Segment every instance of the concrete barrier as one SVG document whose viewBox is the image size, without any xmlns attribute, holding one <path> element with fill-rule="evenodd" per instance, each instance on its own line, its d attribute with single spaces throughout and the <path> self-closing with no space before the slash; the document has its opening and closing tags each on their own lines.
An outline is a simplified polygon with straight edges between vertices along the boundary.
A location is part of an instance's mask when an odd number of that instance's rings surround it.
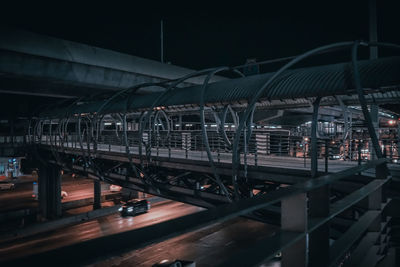
<svg viewBox="0 0 400 267">
<path fill-rule="evenodd" d="M 19 210 L 12 211 L 1 213 L 0 214 L 0 223 L 13 220 L 20 219 L 27 216 L 34 215 L 37 213 L 37 209 L 21 209 Z"/>
<path fill-rule="evenodd" d="M 6 222 L 7 221 L 21 219 L 28 216 L 32 216 L 36 214 L 38 212 L 36 208 L 32 209 L 22 209 L 11 211 L 0 213 L 0 223 Z M 89 198 L 88 198 L 76 200 L 65 202 L 62 203 L 62 209 L 63 211 L 76 208 L 92 205 L 94 201 L 93 197 Z M 101 202 L 111 200 L 119 196 L 121 194 L 117 193 L 112 193 L 105 195 L 101 196 Z"/>
<path fill-rule="evenodd" d="M 93 197 L 89 197 L 89 198 L 80 199 L 71 201 L 63 202 L 62 205 L 62 210 L 66 210 L 74 208 L 77 208 L 85 206 L 91 205 L 94 203 L 94 199 Z M 101 198 L 101 202 L 104 202 L 108 200 L 112 200 L 120 196 L 120 193 L 108 193 L 110 194 L 102 195 Z"/>
<path fill-rule="evenodd" d="M 36 224 L 25 228 L 12 231 L 0 237 L 3 242 L 12 240 L 20 238 L 23 238 L 45 232 L 55 230 L 62 227 L 75 224 L 94 219 L 99 217 L 106 216 L 110 214 L 118 212 L 119 205 L 115 205 L 117 206 L 108 207 L 79 214 L 72 216 L 54 220 Z"/>
</svg>

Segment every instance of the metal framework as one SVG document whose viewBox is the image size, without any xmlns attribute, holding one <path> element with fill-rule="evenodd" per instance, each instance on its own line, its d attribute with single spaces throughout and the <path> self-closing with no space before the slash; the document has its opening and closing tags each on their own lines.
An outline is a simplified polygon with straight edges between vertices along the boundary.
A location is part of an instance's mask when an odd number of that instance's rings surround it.
<svg viewBox="0 0 400 267">
<path fill-rule="evenodd" d="M 318 111 L 322 97 L 357 94 L 376 154 L 379 159 L 383 157 L 372 123 L 364 94 L 383 90 L 388 91 L 395 90 L 400 83 L 398 73 L 400 66 L 400 58 L 395 57 L 369 61 L 357 61 L 358 46 L 378 46 L 399 49 L 398 45 L 382 43 L 367 43 L 358 41 L 337 43 L 317 48 L 295 57 L 274 73 L 258 75 L 253 77 L 244 77 L 238 70 L 225 67 L 207 69 L 190 74 L 176 80 L 159 83 L 144 83 L 118 92 L 104 101 L 86 101 L 79 99 L 63 108 L 55 109 L 51 107 L 37 119 L 31 139 L 41 144 L 44 124 L 50 124 L 48 132 L 52 154 L 59 165 L 66 166 L 55 147 L 68 147 L 69 124 L 75 124 L 75 135 L 79 144 L 84 168 L 91 168 L 101 180 L 107 179 L 105 172 L 110 166 L 104 167 L 97 159 L 99 141 L 102 137 L 101 123 L 108 117 L 121 124 L 122 133 L 115 129 L 116 138 L 125 148 L 125 154 L 129 161 L 130 172 L 125 174 L 143 178 L 149 187 L 154 187 L 153 182 L 159 178 L 159 171 L 153 160 L 152 152 L 155 148 L 159 157 L 159 143 L 167 143 L 169 156 L 171 158 L 171 141 L 173 130 L 170 112 L 179 104 L 196 105 L 200 119 L 202 145 L 206 153 L 213 177 L 202 177 L 212 181 L 212 189 L 224 196 L 230 201 L 253 196 L 253 187 L 248 175 L 249 145 L 252 138 L 253 116 L 259 103 L 276 99 L 286 99 L 302 97 L 308 97 L 314 108 L 311 131 L 311 178 L 318 175 L 318 156 L 317 131 Z M 212 107 L 211 112 L 217 122 L 216 133 L 231 153 L 232 172 L 230 182 L 227 175 L 221 177 L 216 168 L 212 149 L 209 140 L 209 132 L 206 128 L 206 104 Z M 339 64 L 310 68 L 289 70 L 294 65 L 312 56 L 348 49 L 352 50 L 351 71 L 347 70 L 348 64 Z M 137 140 L 139 164 L 135 164 L 131 150 L 135 148 L 134 137 L 129 136 L 127 128 L 128 118 L 132 121 L 137 121 L 139 126 Z M 237 73 L 241 78 L 208 84 L 214 75 L 228 71 Z M 230 141 L 224 128 L 228 111 L 230 112 L 236 129 Z M 188 79 L 200 76 L 205 77 L 202 85 L 183 88 L 177 88 Z M 164 88 L 164 92 L 147 95 L 136 95 L 137 90 L 150 86 Z M 192 142 L 190 135 L 182 135 L 182 146 L 186 146 L 186 158 Z M 233 110 L 234 101 L 244 104 L 244 109 Z M 192 94 L 199 97 L 196 103 L 192 102 Z M 54 134 L 52 125 L 56 121 L 57 127 Z M 351 76 L 354 81 L 352 84 L 347 81 Z M 164 127 L 163 134 L 159 131 L 159 126 Z M 258 158 L 256 152 L 254 160 L 256 166 Z M 221 119 L 216 113 L 221 110 Z M 217 149 L 219 163 L 220 148 Z M 371 74 L 380 75 L 374 79 Z M 361 80 L 367 85 L 362 87 Z M 143 156 L 143 145 L 146 149 Z M 236 114 L 240 114 L 238 119 Z"/>
<path fill-rule="evenodd" d="M 373 42 L 369 43 L 356 41 L 337 43 L 320 47 L 293 58 L 276 72 L 246 77 L 236 69 L 221 67 L 202 70 L 175 80 L 158 83 L 144 83 L 121 91 L 106 99 L 98 100 L 81 98 L 71 103 L 63 103 L 57 108 L 53 106 L 42 112 L 39 117 L 30 123 L 29 139 L 46 159 L 42 159 L 69 169 L 86 173 L 91 178 L 205 207 L 209 210 L 133 231 L 82 243 L 32 257 L 35 261 L 43 257 L 57 257 L 83 249 L 90 252 L 68 261 L 90 260 L 101 252 L 114 254 L 116 250 L 136 248 L 239 216 L 246 216 L 266 221 L 271 217 L 258 214 L 278 214 L 280 219 L 267 221 L 280 225 L 281 231 L 267 240 L 262 240 L 241 254 L 236 255 L 222 266 L 261 264 L 279 251 L 283 252 L 283 266 L 335 266 L 349 261 L 353 264 L 359 261 L 356 256 L 349 260 L 344 254 L 350 251 L 355 255 L 364 233 L 374 231 L 381 235 L 381 204 L 387 201 L 382 195 L 382 188 L 391 178 L 371 119 L 366 94 L 396 93 L 400 85 L 400 57 L 358 61 L 359 46 L 376 46 L 399 49 L 398 45 Z M 343 99 L 355 96 L 360 106 L 378 160 L 361 164 L 361 146 L 358 144 L 358 164 L 343 166 L 344 170 L 328 174 L 329 143 L 318 136 L 319 109 L 324 101 L 334 101 L 343 107 L 345 129 L 347 133 L 347 111 Z M 263 165 L 262 161 L 274 161 L 268 154 L 267 139 L 278 138 L 270 132 L 261 132 L 253 128 L 256 108 L 263 108 L 274 101 L 294 101 L 301 98 L 312 107 L 311 140 L 291 139 L 280 136 L 276 151 L 290 151 L 290 142 L 301 142 L 303 146 L 304 168 L 283 170 Z M 290 69 L 296 64 L 312 56 L 338 51 L 351 51 L 351 62 L 310 68 Z M 175 130 L 174 118 L 184 108 L 199 118 L 198 131 Z M 339 216 L 358 220 L 347 227 L 330 247 L 329 240 L 332 236 L 330 230 Z M 238 73 L 239 78 L 210 83 L 214 76 L 222 72 Z M 163 92 L 144 95 L 137 94 L 138 90 L 149 86 L 163 88 Z M 189 78 L 204 76 L 203 84 L 197 86 L 181 87 Z M 324 145 L 325 171 L 320 171 L 318 158 Z M 111 132 L 103 128 L 106 120 L 113 121 L 116 127 Z M 306 145 L 311 153 L 310 171 L 306 167 Z M 341 189 L 342 183 L 351 183 L 353 190 Z M 226 130 L 228 113 L 231 115 L 230 131 Z M 365 174 L 371 169 L 375 169 L 374 178 Z M 137 131 L 127 130 L 134 124 L 138 126 Z M 162 232 L 168 227 L 173 229 L 172 233 Z M 360 202 L 365 198 L 369 201 L 366 206 Z M 115 247 L 109 248 L 110 241 L 116 243 Z M 303 161 L 292 161 L 299 166 Z M 292 186 L 280 187 L 281 183 Z M 182 130 L 182 119 L 178 126 Z"/>
</svg>

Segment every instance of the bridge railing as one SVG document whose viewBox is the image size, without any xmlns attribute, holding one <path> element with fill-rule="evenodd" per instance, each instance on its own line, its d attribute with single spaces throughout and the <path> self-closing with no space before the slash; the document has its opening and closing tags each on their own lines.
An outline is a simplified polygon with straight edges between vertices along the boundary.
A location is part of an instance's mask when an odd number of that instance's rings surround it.
<svg viewBox="0 0 400 267">
<path fill-rule="evenodd" d="M 384 215 L 383 208 L 389 201 L 383 193 L 383 186 L 389 182 L 391 178 L 386 171 L 386 160 L 378 159 L 346 170 L 316 178 L 291 186 L 281 188 L 266 194 L 242 200 L 160 223 L 120 233 L 94 239 L 34 255 L 29 258 L 30 262 L 50 261 L 63 262 L 63 264 L 82 264 L 82 262 L 93 262 L 101 255 L 108 257 L 121 254 L 123 252 L 142 247 L 193 231 L 218 222 L 223 222 L 255 211 L 279 203 L 281 207 L 281 226 L 273 235 L 255 241 L 244 249 L 231 255 L 227 261 L 221 262 L 216 262 L 216 266 L 257 266 L 271 259 L 281 253 L 282 266 L 341 266 L 345 264 L 360 266 L 366 261 L 372 266 L 387 252 L 387 220 Z M 357 175 L 370 169 L 375 169 L 375 178 L 366 179 L 363 186 L 339 198 L 331 199 L 330 188 L 336 183 L 353 177 L 364 178 Z M 333 239 L 332 224 L 336 219 L 345 220 L 349 223 L 340 235 Z M 358 216 L 348 216 L 356 212 Z M 16 261 L 25 261 L 29 259 L 18 259 Z M 368 251 L 368 257 L 364 257 Z"/>
<path fill-rule="evenodd" d="M 240 140 L 240 146 L 241 164 L 246 165 L 261 166 L 276 156 L 297 158 L 304 168 L 309 168 L 311 160 L 311 141 L 309 137 L 292 136 L 289 131 L 280 130 L 276 131 L 254 130 L 246 143 L 243 135 Z M 181 158 L 208 161 L 203 135 L 200 130 L 196 131 L 168 131 L 144 132 L 142 140 L 142 157 L 156 157 Z M 320 159 L 319 170 L 328 172 L 330 160 L 344 160 L 349 162 L 354 161 L 360 163 L 372 159 L 369 141 L 354 140 L 349 146 L 327 139 L 318 139 L 318 158 Z M 127 152 L 123 132 L 103 131 L 95 141 L 88 142 L 87 135 L 82 136 L 82 146 L 84 150 L 90 149 L 93 153 L 95 143 L 99 151 Z M 208 140 L 211 152 L 211 156 L 214 162 L 231 162 L 231 147 L 230 143 L 234 136 L 234 131 L 226 131 L 226 138 L 215 130 L 207 132 Z M 56 135 L 42 135 L 40 140 L 35 140 L 37 142 L 70 148 L 82 149 L 78 136 L 72 134 L 62 138 Z M 398 143 L 391 140 L 382 140 L 382 147 L 385 157 L 393 163 L 400 163 L 399 156 Z M 126 133 L 130 153 L 139 154 L 140 137 L 139 132 L 130 131 Z M 350 150 L 352 156 L 347 156 Z"/>
</svg>

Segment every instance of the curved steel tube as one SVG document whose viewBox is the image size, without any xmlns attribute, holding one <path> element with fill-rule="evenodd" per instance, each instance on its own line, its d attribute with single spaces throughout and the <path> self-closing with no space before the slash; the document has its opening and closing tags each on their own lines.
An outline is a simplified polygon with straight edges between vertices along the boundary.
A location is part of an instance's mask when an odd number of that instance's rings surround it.
<svg viewBox="0 0 400 267">
<path fill-rule="evenodd" d="M 232 182 L 234 186 L 235 192 L 235 198 L 238 199 L 240 198 L 237 181 L 238 175 L 238 171 L 239 159 L 238 150 L 240 137 L 244 127 L 245 123 L 248 119 L 249 115 L 252 113 L 255 108 L 255 104 L 262 95 L 268 86 L 279 76 L 286 70 L 295 64 L 304 59 L 317 53 L 339 50 L 347 48 L 351 46 L 354 42 L 341 42 L 316 48 L 296 57 L 296 58 L 292 60 L 279 69 L 256 93 L 251 100 L 246 109 L 244 113 L 240 116 L 239 125 L 237 129 L 233 144 L 232 153 L 232 167 L 233 171 L 232 176 Z M 274 92 L 272 91 L 270 95 Z"/>
<path fill-rule="evenodd" d="M 143 124 L 139 124 L 139 142 L 142 143 L 143 138 L 144 128 L 146 125 L 146 121 L 150 122 L 150 117 L 154 109 L 167 93 L 171 90 L 172 90 L 181 83 L 191 78 L 207 74 L 212 71 L 216 69 L 214 68 L 210 69 L 207 69 L 199 71 L 186 75 L 183 77 L 177 80 L 168 86 L 165 91 L 158 96 L 152 104 L 148 112 L 144 121 L 144 126 Z M 149 125 L 149 142 L 147 143 L 151 144 L 151 137 L 150 135 L 151 125 L 150 123 Z M 146 156 L 150 157 L 151 155 L 151 148 L 150 151 L 146 145 L 146 152 L 150 152 Z M 142 150 L 140 145 L 139 148 L 139 157 L 142 158 Z"/>
<path fill-rule="evenodd" d="M 358 48 L 360 45 L 369 46 L 380 46 L 389 48 L 400 49 L 400 46 L 398 45 L 388 43 L 376 42 L 367 43 L 355 42 L 352 48 L 352 63 L 354 79 L 355 84 L 358 96 L 361 106 L 365 121 L 366 121 L 368 130 L 370 135 L 373 146 L 376 154 L 378 158 L 382 158 L 383 156 L 382 152 L 379 145 L 379 141 L 374 128 L 365 97 L 364 96 L 359 70 L 357 64 L 358 52 Z"/>
<path fill-rule="evenodd" d="M 231 200 L 229 193 L 224 185 L 221 180 L 219 175 L 218 174 L 214 163 L 209 144 L 207 132 L 205 127 L 204 102 L 205 95 L 205 91 L 208 85 L 210 79 L 217 73 L 222 71 L 229 70 L 229 68 L 227 67 L 223 67 L 216 69 L 209 73 L 203 83 L 203 85 L 201 89 L 200 104 L 200 117 L 201 123 L 200 121 L 202 132 L 203 138 L 203 142 L 205 146 L 210 165 L 213 171 L 214 176 L 216 181 L 220 188 L 223 194 L 227 197 L 230 202 Z"/>
</svg>

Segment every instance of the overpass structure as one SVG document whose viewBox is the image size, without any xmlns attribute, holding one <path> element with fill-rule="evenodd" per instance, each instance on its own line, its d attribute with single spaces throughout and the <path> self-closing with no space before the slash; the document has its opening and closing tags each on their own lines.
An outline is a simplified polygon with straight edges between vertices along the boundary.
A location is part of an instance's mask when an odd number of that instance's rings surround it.
<svg viewBox="0 0 400 267">
<path fill-rule="evenodd" d="M 390 247 L 397 246 L 388 231 L 392 223 L 384 209 L 390 202 L 389 196 L 397 197 L 397 190 L 386 190 L 386 185 L 392 183 L 392 177 L 398 175 L 399 131 L 393 127 L 386 142 L 378 130 L 379 120 L 396 124 L 396 113 L 383 115 L 367 105 L 398 103 L 400 96 L 400 57 L 396 56 L 371 60 L 358 60 L 358 50 L 362 47 L 376 46 L 398 50 L 400 46 L 383 43 L 357 42 L 338 43 L 317 48 L 292 59 L 275 72 L 246 77 L 238 70 L 227 67 L 213 68 L 185 75 L 174 80 L 150 81 L 123 88 L 104 100 L 81 97 L 52 105 L 31 120 L 24 139 L 31 147 L 32 158 L 38 159 L 42 182 L 41 191 L 45 192 L 51 187 L 56 191 L 60 168 L 83 172 L 91 178 L 209 208 L 209 210 L 145 228 L 81 243 L 30 257 L 32 261 L 64 258 L 66 263 L 90 262 L 100 255 L 114 255 L 122 250 L 136 248 L 237 216 L 243 216 L 280 225 L 281 230 L 275 235 L 232 257 L 224 266 L 240 263 L 244 266 L 261 264 L 282 250 L 282 266 L 331 266 L 363 264 L 367 261 L 373 267 L 385 255 Z M 272 127 L 265 121 L 272 121 L 282 117 L 284 109 L 312 109 L 308 135 L 294 134 L 286 127 Z M 339 51 L 351 51 L 351 62 L 295 69 L 294 65 L 312 56 Z M 322 118 L 337 111 L 343 122 L 343 130 L 338 134 L 332 135 L 320 128 Z M 330 153 L 336 143 L 347 153 L 344 161 L 336 160 Z M 348 122 L 356 116 L 361 120 L 359 136 L 353 137 L 357 132 L 348 129 Z M 213 82 L 214 76 L 223 72 L 233 72 L 238 78 Z M 42 201 L 41 207 L 54 213 L 48 203 L 58 200 L 51 197 Z M 64 256 L 84 249 L 86 253 L 71 259 Z M 202 76 L 200 84 L 188 86 L 187 82 Z M 151 93 L 140 94 L 145 88 L 160 89 Z M 371 256 L 363 259 L 364 251 L 369 251 Z M 340 107 L 339 111 L 332 109 L 333 105 Z M 187 120 L 181 120 L 184 113 Z"/>
<path fill-rule="evenodd" d="M 62 98 L 71 98 L 92 95 L 102 95 L 124 89 L 145 82 L 158 82 L 176 79 L 192 72 L 192 70 L 168 64 L 163 64 L 159 62 L 129 55 L 97 47 L 74 42 L 2 26 L 0 30 L 1 39 L 0 46 L 0 53 L 1 93 Z M 186 85 L 201 84 L 201 78 L 194 78 L 186 81 Z M 158 89 L 150 87 L 140 93 L 150 92 Z M 214 81 L 224 79 L 221 77 L 215 77 Z"/>
</svg>

